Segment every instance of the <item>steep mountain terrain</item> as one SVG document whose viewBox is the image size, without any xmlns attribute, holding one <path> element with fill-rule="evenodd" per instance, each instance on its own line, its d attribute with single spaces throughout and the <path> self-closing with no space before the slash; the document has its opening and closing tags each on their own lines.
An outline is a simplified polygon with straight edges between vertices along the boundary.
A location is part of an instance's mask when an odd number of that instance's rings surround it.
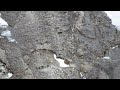
<svg viewBox="0 0 120 90">
<path fill-rule="evenodd" d="M 120 41 L 120 33 L 115 27 L 112 23 L 110 19 L 105 12 L 99 11 L 0 11 L 2 18 L 8 22 L 9 26 L 8 28 L 11 32 L 12 36 L 18 43 L 12 42 L 8 42 L 7 38 L 0 38 L 0 61 L 5 63 L 6 66 L 13 75 L 10 79 L 113 79 L 120 78 L 120 47 L 119 49 Z M 64 60 L 65 65 L 66 63 L 70 67 L 60 67 L 59 62 L 55 59 L 54 55 L 58 58 Z"/>
</svg>

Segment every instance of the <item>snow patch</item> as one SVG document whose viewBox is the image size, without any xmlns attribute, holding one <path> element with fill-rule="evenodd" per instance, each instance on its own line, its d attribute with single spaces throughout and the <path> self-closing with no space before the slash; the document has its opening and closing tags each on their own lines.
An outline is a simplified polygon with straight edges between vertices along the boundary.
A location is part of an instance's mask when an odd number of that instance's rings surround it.
<svg viewBox="0 0 120 90">
<path fill-rule="evenodd" d="M 54 54 L 54 58 L 59 62 L 61 68 L 62 67 L 69 67 L 69 65 L 65 64 L 63 59 L 58 58 L 57 59 L 56 54 Z"/>
<path fill-rule="evenodd" d="M 9 42 L 13 42 L 17 43 L 18 42 L 14 39 L 10 37 L 7 37 L 8 41 Z"/>
<path fill-rule="evenodd" d="M 114 47 L 111 48 L 114 49 L 118 47 L 118 45 Z"/>
<path fill-rule="evenodd" d="M 7 28 L 8 27 L 8 23 L 3 19 L 1 17 L 1 12 L 0 14 L 0 28 Z"/>
<path fill-rule="evenodd" d="M 1 32 L 1 34 L 0 38 L 1 38 L 7 37 L 8 41 L 9 42 L 13 42 L 17 43 L 17 41 L 15 39 L 11 38 L 12 34 L 11 36 L 11 31 L 9 30 L 5 30 Z M 8 24 L 5 20 L 1 18 L 1 12 L 0 15 L 0 28 L 4 28 L 7 29 L 8 25 Z M 1 36 L 2 36 L 3 37 L 1 37 Z"/>
<path fill-rule="evenodd" d="M 82 73 L 81 71 L 80 74 L 83 79 L 87 79 L 86 78 Z"/>
<path fill-rule="evenodd" d="M 6 77 L 6 78 L 10 78 L 14 75 L 12 73 L 8 73 Z"/>
<path fill-rule="evenodd" d="M 17 44 L 17 41 L 15 39 L 11 38 L 12 34 L 11 36 L 11 31 L 7 30 L 4 31 L 0 34 L 2 35 L 0 36 L 7 37 L 9 43 L 10 42 L 16 42 Z"/>
<path fill-rule="evenodd" d="M 2 32 L 1 35 L 2 36 L 10 37 L 11 36 L 11 32 L 8 30 L 6 30 Z"/>
<path fill-rule="evenodd" d="M 104 57 L 102 58 L 104 59 L 110 59 L 110 57 L 108 56 Z"/>
<path fill-rule="evenodd" d="M 112 47 L 112 49 L 115 49 L 115 47 Z"/>
<path fill-rule="evenodd" d="M 8 78 L 12 77 L 13 74 L 9 72 L 6 68 L 6 67 L 0 65 L 0 71 L 1 69 L 0 73 L 0 77 L 4 79 L 10 79 Z"/>
</svg>

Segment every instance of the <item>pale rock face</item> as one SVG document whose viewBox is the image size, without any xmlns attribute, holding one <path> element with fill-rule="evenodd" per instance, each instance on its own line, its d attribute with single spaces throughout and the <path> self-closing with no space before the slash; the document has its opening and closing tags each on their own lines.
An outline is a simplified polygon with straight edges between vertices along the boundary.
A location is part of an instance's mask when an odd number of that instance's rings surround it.
<svg viewBox="0 0 120 90">
<path fill-rule="evenodd" d="M 116 76 L 116 73 L 119 69 L 119 56 L 119 49 L 120 33 L 116 30 L 115 26 L 111 24 L 111 20 L 105 12 L 99 11 L 0 11 L 1 14 L 6 22 L 15 29 L 5 32 L 5 30 L 2 34 L 3 36 L 7 36 L 8 41 L 4 39 L 0 38 L 0 48 L 3 48 L 5 51 L 6 59 L 9 63 L 7 65 L 14 74 L 13 74 L 11 78 L 24 79 L 30 78 L 47 79 L 51 78 L 62 79 L 91 79 L 114 78 L 119 78 L 119 76 Z M 65 60 L 71 60 L 68 66 L 64 62 Z M 108 57 L 106 57 L 106 52 L 108 52 Z M 16 41 L 17 39 L 17 43 L 13 43 Z M 7 43 L 10 41 L 11 43 Z M 114 47 L 117 46 L 119 47 Z"/>
</svg>

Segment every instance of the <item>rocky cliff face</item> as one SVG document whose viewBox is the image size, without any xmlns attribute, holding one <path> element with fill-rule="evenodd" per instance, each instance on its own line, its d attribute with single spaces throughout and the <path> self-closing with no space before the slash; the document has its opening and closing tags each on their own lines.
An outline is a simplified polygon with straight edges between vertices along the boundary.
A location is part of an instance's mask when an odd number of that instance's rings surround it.
<svg viewBox="0 0 120 90">
<path fill-rule="evenodd" d="M 109 79 L 120 78 L 120 54 L 120 50 L 119 46 L 120 42 L 120 33 L 111 23 L 111 19 L 107 15 L 107 14 L 101 11 L 0 11 L 2 17 L 7 21 L 10 26 L 8 28 L 11 32 L 13 37 L 18 43 L 9 42 L 4 38 L 0 38 L 0 60 L 5 63 L 7 68 L 13 73 L 12 79 L 87 79 Z M 54 57 L 54 54 L 56 54 L 57 58 L 61 58 L 70 67 L 60 67 L 59 64 Z"/>
</svg>

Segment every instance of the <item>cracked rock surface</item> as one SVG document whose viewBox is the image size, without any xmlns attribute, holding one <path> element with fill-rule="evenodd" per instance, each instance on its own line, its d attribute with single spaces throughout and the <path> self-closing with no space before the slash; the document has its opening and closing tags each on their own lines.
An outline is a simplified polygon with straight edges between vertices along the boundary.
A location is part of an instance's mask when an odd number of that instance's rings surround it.
<svg viewBox="0 0 120 90">
<path fill-rule="evenodd" d="M 0 11 L 2 18 L 6 20 L 10 27 L 8 27 L 12 34 L 12 36 L 18 43 L 13 43 L 9 42 L 4 38 L 0 38 L 0 58 L 2 62 L 4 62 L 13 74 L 13 76 L 9 79 L 83 79 L 80 73 L 82 73 L 86 79 L 115 79 L 120 78 L 120 50 L 119 46 L 120 42 L 120 33 L 115 27 L 112 23 L 110 19 L 105 12 L 99 11 Z M 69 66 L 70 67 L 60 67 L 58 62 L 54 59 L 54 53 L 59 58 L 64 59 Z M 110 59 L 104 59 L 104 57 L 109 55 Z M 116 47 L 113 50 L 112 47 Z M 114 46 L 118 45 L 118 47 Z"/>
</svg>

